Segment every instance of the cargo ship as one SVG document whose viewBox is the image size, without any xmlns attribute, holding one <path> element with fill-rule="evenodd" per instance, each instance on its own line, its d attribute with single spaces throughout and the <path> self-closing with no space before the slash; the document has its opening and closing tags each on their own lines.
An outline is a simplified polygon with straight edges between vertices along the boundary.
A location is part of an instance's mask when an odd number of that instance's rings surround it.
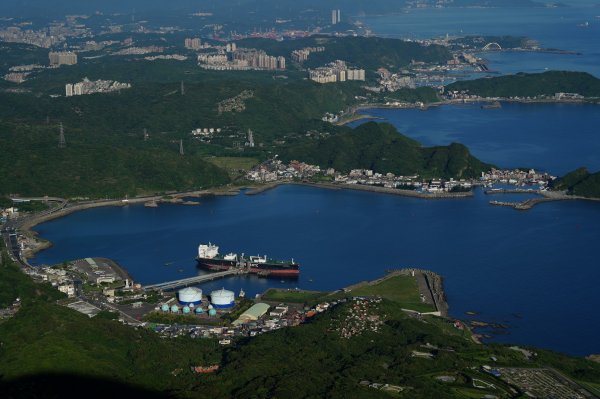
<svg viewBox="0 0 600 399">
<path fill-rule="evenodd" d="M 295 278 L 299 276 L 299 264 L 293 260 L 278 260 L 267 258 L 267 256 L 250 256 L 248 261 L 250 273 L 255 273 L 260 276 L 272 277 Z"/>
<path fill-rule="evenodd" d="M 208 244 L 199 244 L 197 261 L 199 266 L 205 269 L 216 271 L 221 271 L 228 270 L 231 268 L 239 266 L 240 262 L 237 254 L 231 253 L 224 255 L 219 254 L 219 247 L 210 243 Z"/>
<path fill-rule="evenodd" d="M 199 245 L 197 261 L 199 267 L 213 271 L 224 271 L 233 268 L 239 268 L 262 277 L 295 278 L 299 276 L 299 264 L 293 260 L 277 260 L 269 258 L 266 256 L 251 256 L 247 258 L 238 255 L 234 253 L 230 253 L 222 256 L 219 252 L 219 247 L 211 243 Z"/>
</svg>

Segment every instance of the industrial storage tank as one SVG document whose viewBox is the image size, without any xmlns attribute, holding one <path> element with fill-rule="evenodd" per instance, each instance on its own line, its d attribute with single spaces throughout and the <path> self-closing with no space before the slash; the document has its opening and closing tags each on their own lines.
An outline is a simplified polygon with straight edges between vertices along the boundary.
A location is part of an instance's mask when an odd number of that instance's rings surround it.
<svg viewBox="0 0 600 399">
<path fill-rule="evenodd" d="M 178 296 L 179 302 L 183 305 L 189 305 L 191 304 L 196 305 L 201 303 L 202 299 L 202 290 L 198 288 L 194 287 L 187 287 L 178 291 Z"/>
<path fill-rule="evenodd" d="M 211 316 L 215 316 L 217 313 L 215 309 L 210 309 L 209 311 L 209 315 Z"/>
<path fill-rule="evenodd" d="M 195 313 L 198 314 L 203 314 L 204 312 L 204 311 L 202 307 L 198 307 L 195 309 Z"/>
<path fill-rule="evenodd" d="M 184 306 L 183 309 L 183 313 L 185 314 L 189 314 L 190 312 L 190 308 L 188 306 Z"/>
<path fill-rule="evenodd" d="M 179 307 L 176 305 L 172 305 L 171 308 L 171 312 L 176 313 L 180 312 L 179 311 Z"/>
<path fill-rule="evenodd" d="M 234 305 L 235 296 L 233 291 L 225 290 L 224 288 L 220 290 L 216 290 L 211 292 L 211 301 L 212 305 L 216 308 L 228 308 Z"/>
<path fill-rule="evenodd" d="M 168 312 L 169 310 L 169 305 L 165 303 L 165 304 L 162 305 L 161 310 L 164 312 Z"/>
</svg>

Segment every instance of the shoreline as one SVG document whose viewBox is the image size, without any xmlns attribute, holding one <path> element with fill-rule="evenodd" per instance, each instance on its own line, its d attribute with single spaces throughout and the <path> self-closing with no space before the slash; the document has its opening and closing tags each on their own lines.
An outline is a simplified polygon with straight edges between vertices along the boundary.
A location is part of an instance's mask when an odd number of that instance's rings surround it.
<svg viewBox="0 0 600 399">
<path fill-rule="evenodd" d="M 385 118 L 377 117 L 366 114 L 360 114 L 357 112 L 377 109 L 420 109 L 424 111 L 432 108 L 450 105 L 470 104 L 483 103 L 488 104 L 497 102 L 504 103 L 539 104 L 592 104 L 599 105 L 598 99 L 593 100 L 584 98 L 584 99 L 563 100 L 549 99 L 514 99 L 499 97 L 491 98 L 466 99 L 461 99 L 445 100 L 419 105 L 415 103 L 405 103 L 399 101 L 391 104 L 381 103 L 370 103 L 359 104 L 353 108 L 347 119 L 335 123 L 335 125 L 343 126 L 349 123 L 364 119 L 385 120 Z"/>
</svg>

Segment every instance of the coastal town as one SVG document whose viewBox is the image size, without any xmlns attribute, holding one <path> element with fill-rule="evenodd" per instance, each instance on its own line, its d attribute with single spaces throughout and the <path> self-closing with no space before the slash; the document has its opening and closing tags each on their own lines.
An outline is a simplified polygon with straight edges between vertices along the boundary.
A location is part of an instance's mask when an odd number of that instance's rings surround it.
<svg viewBox="0 0 600 399">
<path fill-rule="evenodd" d="M 523 186 L 535 187 L 535 191 L 547 191 L 549 183 L 557 178 L 545 172 L 539 172 L 532 169 L 526 171 L 518 169 L 510 170 L 503 170 L 493 169 L 483 174 L 477 179 L 462 179 L 424 178 L 417 175 L 405 176 L 397 176 L 392 173 L 381 173 L 368 169 L 355 169 L 347 173 L 342 173 L 332 168 L 323 169 L 318 166 L 294 160 L 287 164 L 278 159 L 272 159 L 262 163 L 246 174 L 247 180 L 259 183 L 272 183 L 296 181 L 305 182 L 312 181 L 342 186 L 359 186 L 376 187 L 427 194 L 456 193 L 470 193 L 474 187 L 480 186 L 491 188 L 495 185 L 503 185 L 514 186 L 514 190 L 520 191 Z"/>
</svg>

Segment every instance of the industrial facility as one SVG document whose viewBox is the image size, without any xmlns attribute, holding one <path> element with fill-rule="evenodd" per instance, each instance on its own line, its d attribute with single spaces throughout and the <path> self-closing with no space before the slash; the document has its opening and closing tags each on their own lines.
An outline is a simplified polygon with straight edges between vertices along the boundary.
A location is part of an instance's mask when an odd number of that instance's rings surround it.
<svg viewBox="0 0 600 399">
<path fill-rule="evenodd" d="M 211 303 L 215 308 L 221 308 L 225 309 L 233 307 L 235 302 L 235 295 L 233 291 L 226 290 L 223 288 L 219 290 L 212 291 L 210 295 Z"/>
<path fill-rule="evenodd" d="M 198 288 L 194 287 L 187 287 L 178 291 L 178 299 L 180 304 L 185 305 L 199 305 L 202 301 L 202 290 Z"/>
</svg>

